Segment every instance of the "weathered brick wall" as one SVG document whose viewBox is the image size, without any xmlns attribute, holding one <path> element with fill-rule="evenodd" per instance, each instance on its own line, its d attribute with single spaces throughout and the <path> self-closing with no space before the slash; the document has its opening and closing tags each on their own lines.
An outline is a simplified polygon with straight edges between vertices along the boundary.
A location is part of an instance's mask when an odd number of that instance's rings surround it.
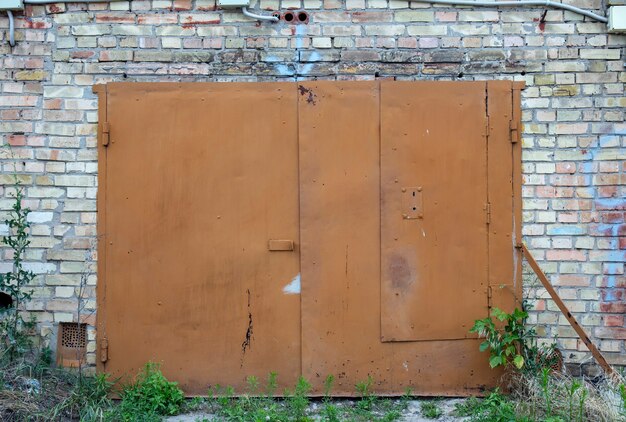
<svg viewBox="0 0 626 422">
<path fill-rule="evenodd" d="M 613 362 L 624 363 L 626 288 L 624 265 L 626 249 L 625 201 L 626 169 L 624 109 L 624 48 L 626 37 L 607 34 L 605 25 L 565 11 L 534 9 L 476 10 L 388 0 L 262 0 L 262 8 L 306 8 L 311 18 L 309 25 L 258 24 L 235 11 L 216 11 L 214 0 L 141 0 L 129 2 L 36 6 L 17 16 L 17 46 L 11 49 L 6 41 L 0 44 L 0 134 L 2 143 L 13 145 L 0 151 L 2 168 L 0 214 L 10 207 L 14 166 L 26 189 L 31 214 L 33 242 L 28 254 L 28 266 L 37 273 L 34 298 L 27 308 L 37 313 L 42 333 L 51 339 L 56 322 L 76 320 L 76 298 L 81 275 L 89 275 L 84 314 L 91 325 L 94 321 L 96 276 L 89 269 L 96 229 L 97 100 L 91 85 L 113 81 L 246 81 L 310 79 L 366 79 L 389 76 L 405 79 L 473 80 L 498 79 L 525 80 L 527 87 L 523 94 L 524 233 L 526 241 L 572 311 Z M 558 335 L 568 361 L 581 361 L 589 355 L 542 289 L 530 289 L 529 296 L 539 298 L 533 318 L 547 337 Z M 605 14 L 601 0 L 571 0 L 567 3 Z M 89 329 L 89 362 L 95 362 L 95 332 Z M 0 257 L 0 271 L 10 270 L 10 258 L 5 250 Z M 8 19 L 1 13 L 0 26 L 7 40 Z"/>
</svg>

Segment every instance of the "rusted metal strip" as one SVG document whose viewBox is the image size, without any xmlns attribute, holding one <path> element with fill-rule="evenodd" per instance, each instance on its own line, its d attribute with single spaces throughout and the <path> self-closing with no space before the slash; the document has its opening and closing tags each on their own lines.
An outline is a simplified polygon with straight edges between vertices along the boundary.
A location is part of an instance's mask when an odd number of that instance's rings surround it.
<svg viewBox="0 0 626 422">
<path fill-rule="evenodd" d="M 522 243 L 522 251 L 527 261 L 549 294 L 580 338 L 585 344 L 592 354 L 595 359 L 608 376 L 615 376 L 615 371 L 608 363 L 599 350 L 595 346 L 566 306 L 550 283 L 546 276 L 528 250 L 525 244 Z"/>
</svg>

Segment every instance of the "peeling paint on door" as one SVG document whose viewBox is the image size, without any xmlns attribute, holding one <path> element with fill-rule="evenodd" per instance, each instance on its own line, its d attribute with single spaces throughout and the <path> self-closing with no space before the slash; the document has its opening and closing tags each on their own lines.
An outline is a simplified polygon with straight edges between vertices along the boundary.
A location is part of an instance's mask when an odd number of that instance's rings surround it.
<svg viewBox="0 0 626 422">
<path fill-rule="evenodd" d="M 291 282 L 284 286 L 283 291 L 286 294 L 300 294 L 301 290 L 300 277 L 300 273 L 298 273 L 291 281 Z"/>
</svg>

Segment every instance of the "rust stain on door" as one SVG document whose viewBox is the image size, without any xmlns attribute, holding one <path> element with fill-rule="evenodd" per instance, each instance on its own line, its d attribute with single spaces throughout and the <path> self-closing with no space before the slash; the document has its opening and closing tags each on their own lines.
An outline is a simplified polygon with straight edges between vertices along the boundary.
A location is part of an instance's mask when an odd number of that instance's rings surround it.
<svg viewBox="0 0 626 422">
<path fill-rule="evenodd" d="M 188 395 L 206 394 L 208 385 L 231 385 L 243 392 L 246 376 L 266 377 L 270 371 L 277 372 L 281 387 L 292 386 L 301 373 L 313 383 L 313 395 L 322 393 L 325 376 L 336 375 L 336 395 L 355 395 L 354 385 L 372 376 L 377 394 L 402 394 L 407 387 L 422 395 L 468 395 L 495 386 L 501 373 L 489 369 L 486 356 L 478 351 L 479 341 L 466 333 L 474 319 L 486 316 L 490 305 L 512 306 L 512 293 L 520 287 L 513 242 L 520 222 L 515 145 L 509 141 L 509 122 L 515 118 L 514 86 L 509 82 L 442 83 L 438 82 L 317 82 L 241 84 L 188 83 L 136 84 L 114 83 L 100 89 L 100 121 L 108 123 L 107 147 L 100 142 L 98 338 L 108 346 L 98 367 L 117 376 L 133 373 L 148 360 L 162 361 L 165 374 L 180 383 Z M 504 288 L 489 303 L 488 288 L 503 280 L 510 284 L 508 297 Z"/>
</svg>

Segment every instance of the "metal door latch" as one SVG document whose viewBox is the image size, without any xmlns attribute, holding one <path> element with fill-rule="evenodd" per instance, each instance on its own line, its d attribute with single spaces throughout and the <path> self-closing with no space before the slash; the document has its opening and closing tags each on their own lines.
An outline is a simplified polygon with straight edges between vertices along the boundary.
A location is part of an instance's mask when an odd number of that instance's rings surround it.
<svg viewBox="0 0 626 422">
<path fill-rule="evenodd" d="M 291 240 L 269 240 L 268 243 L 268 250 L 271 251 L 293 251 L 294 249 L 294 242 Z"/>
</svg>

